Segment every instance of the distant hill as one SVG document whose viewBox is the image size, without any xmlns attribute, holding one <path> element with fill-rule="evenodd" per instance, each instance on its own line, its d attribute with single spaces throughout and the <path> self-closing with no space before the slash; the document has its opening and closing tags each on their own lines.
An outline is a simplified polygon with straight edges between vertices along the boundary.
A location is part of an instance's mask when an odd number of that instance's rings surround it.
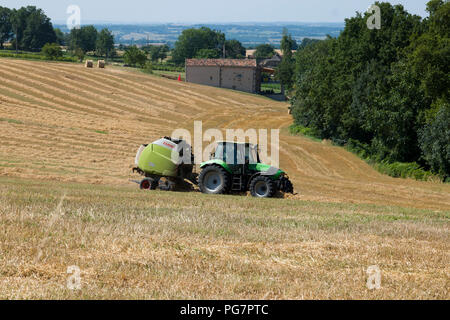
<svg viewBox="0 0 450 320">
<path fill-rule="evenodd" d="M 344 23 L 243 23 L 239 24 L 169 24 L 139 25 L 101 24 L 93 24 L 96 28 L 101 29 L 106 27 L 110 29 L 115 36 L 116 43 L 121 44 L 131 44 L 164 43 L 173 45 L 183 30 L 194 27 L 197 28 L 204 26 L 225 32 L 227 39 L 236 39 L 243 43 L 246 47 L 254 46 L 263 43 L 268 43 L 279 46 L 281 40 L 283 28 L 287 28 L 295 40 L 299 41 L 305 38 L 311 38 L 322 39 L 329 35 L 333 37 L 338 36 L 344 27 Z M 63 31 L 68 32 L 66 25 L 54 25 Z"/>
</svg>

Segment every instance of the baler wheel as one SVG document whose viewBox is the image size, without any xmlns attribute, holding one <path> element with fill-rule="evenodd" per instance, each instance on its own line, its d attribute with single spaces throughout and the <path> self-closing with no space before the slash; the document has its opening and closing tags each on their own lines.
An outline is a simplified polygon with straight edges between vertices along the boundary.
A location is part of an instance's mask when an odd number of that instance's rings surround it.
<svg viewBox="0 0 450 320">
<path fill-rule="evenodd" d="M 153 179 L 147 178 L 145 179 L 143 179 L 140 184 L 140 189 L 143 190 L 155 190 L 157 188 L 158 184 Z"/>
</svg>

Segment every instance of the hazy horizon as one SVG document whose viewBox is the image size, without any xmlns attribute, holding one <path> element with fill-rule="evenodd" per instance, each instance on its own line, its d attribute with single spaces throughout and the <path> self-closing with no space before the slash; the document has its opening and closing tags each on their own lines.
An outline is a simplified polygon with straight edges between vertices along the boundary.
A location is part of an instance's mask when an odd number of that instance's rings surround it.
<svg viewBox="0 0 450 320">
<path fill-rule="evenodd" d="M 307 25 L 311 26 L 315 25 L 322 26 L 330 25 L 335 26 L 340 25 L 344 26 L 345 25 L 344 21 L 340 22 L 324 22 L 316 21 L 312 22 L 292 21 L 275 21 L 271 22 L 263 21 L 243 21 L 229 22 L 225 21 L 221 22 L 206 21 L 202 22 L 191 22 L 187 21 L 173 22 L 169 21 L 153 22 L 122 22 L 118 21 L 84 20 L 80 25 L 104 25 L 108 24 L 121 26 L 120 25 L 148 26 L 161 25 L 175 25 L 186 26 L 203 24 L 206 25 L 237 25 L 241 26 L 250 25 L 272 25 L 276 26 L 295 25 Z M 52 20 L 53 25 L 65 25 L 67 21 L 62 21 Z"/>
<path fill-rule="evenodd" d="M 270 0 L 263 0 L 242 2 L 238 0 L 229 0 L 225 2 L 213 2 L 205 0 L 193 0 L 189 1 L 175 0 L 163 3 L 154 1 L 134 0 L 129 0 L 126 5 L 122 3 L 107 1 L 75 0 L 61 0 L 57 2 L 48 0 L 31 1 L 13 0 L 2 0 L 0 5 L 12 8 L 18 8 L 23 6 L 32 5 L 42 8 L 55 24 L 64 24 L 69 16 L 66 9 L 70 5 L 78 5 L 81 10 L 81 24 L 137 24 L 141 25 L 170 24 L 235 24 L 270 23 L 287 24 L 302 23 L 306 24 L 317 23 L 343 23 L 345 18 L 353 17 L 356 12 L 364 12 L 375 1 L 371 0 L 345 0 L 338 3 L 332 0 L 325 0 L 313 3 L 305 0 L 292 1 L 288 0 L 279 0 L 275 3 Z M 427 15 L 425 9 L 427 1 L 413 0 L 397 0 L 390 3 L 401 4 L 410 12 L 423 17 Z"/>
</svg>

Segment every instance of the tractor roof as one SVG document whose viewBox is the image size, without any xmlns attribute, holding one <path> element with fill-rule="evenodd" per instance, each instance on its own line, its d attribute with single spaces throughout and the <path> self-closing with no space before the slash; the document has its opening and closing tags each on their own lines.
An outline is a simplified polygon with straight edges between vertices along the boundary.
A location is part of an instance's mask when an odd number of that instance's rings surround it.
<svg viewBox="0 0 450 320">
<path fill-rule="evenodd" d="M 239 142 L 222 141 L 221 141 L 219 141 L 218 144 L 229 144 L 242 145 L 251 146 L 255 146 L 254 144 Z"/>
</svg>

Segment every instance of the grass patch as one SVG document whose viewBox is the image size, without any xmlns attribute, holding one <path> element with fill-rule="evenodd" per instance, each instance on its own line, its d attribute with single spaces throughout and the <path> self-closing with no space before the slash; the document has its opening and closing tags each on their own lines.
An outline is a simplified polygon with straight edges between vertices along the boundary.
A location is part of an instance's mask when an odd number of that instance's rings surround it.
<svg viewBox="0 0 450 320">
<path fill-rule="evenodd" d="M 52 59 L 47 57 L 46 56 L 39 53 L 26 52 L 22 52 L 16 53 L 13 51 L 1 51 L 0 49 L 0 58 L 12 58 L 19 59 L 32 60 L 49 61 L 70 62 L 78 62 L 78 59 L 74 57 L 68 56 L 64 56 Z"/>
<path fill-rule="evenodd" d="M 158 70 L 153 69 L 153 74 L 161 76 L 164 76 L 173 79 L 178 79 L 178 76 L 182 75 L 181 76 L 182 80 L 185 81 L 186 77 L 185 72 L 170 71 Z"/>
<path fill-rule="evenodd" d="M 374 168 L 379 172 L 396 178 L 410 178 L 421 181 L 442 181 L 442 178 L 435 174 L 422 168 L 420 165 L 414 162 L 410 163 L 393 162 L 393 163 L 386 161 L 379 161 L 373 157 L 371 150 L 368 146 L 357 141 L 350 139 L 345 146 L 345 149 L 355 154 Z M 294 124 L 289 127 L 290 134 L 295 135 L 300 135 L 306 137 L 315 141 L 320 142 L 321 140 L 317 138 L 317 135 L 313 129 L 299 125 Z M 333 143 L 334 146 L 342 147 L 340 144 Z"/>
<path fill-rule="evenodd" d="M 300 135 L 308 138 L 315 141 L 320 142 L 321 140 L 317 138 L 313 129 L 298 125 L 297 125 L 294 124 L 289 127 L 289 133 L 292 135 Z"/>
<path fill-rule="evenodd" d="M 422 168 L 420 165 L 414 162 L 410 163 L 390 162 L 385 160 L 381 161 L 377 161 L 373 156 L 369 146 L 363 144 L 358 141 L 350 139 L 345 147 L 347 150 L 357 155 L 381 173 L 397 178 L 410 178 L 421 181 L 437 180 L 442 181 L 442 178 L 435 174 Z"/>
<path fill-rule="evenodd" d="M 101 134 L 105 134 L 105 135 L 109 133 L 106 131 L 99 130 L 95 130 L 95 132 Z"/>
<path fill-rule="evenodd" d="M 183 67 L 175 66 L 166 64 L 156 63 L 152 63 L 153 69 L 153 70 L 170 72 L 177 73 L 183 73 L 185 72 L 185 68 Z"/>
<path fill-rule="evenodd" d="M 279 83 L 261 83 L 261 91 L 264 92 L 275 94 L 280 94 L 281 92 L 281 84 Z"/>
<path fill-rule="evenodd" d="M 16 124 L 23 124 L 23 122 L 19 120 L 11 119 L 4 118 L 0 118 L 0 121 L 11 123 Z"/>
</svg>

